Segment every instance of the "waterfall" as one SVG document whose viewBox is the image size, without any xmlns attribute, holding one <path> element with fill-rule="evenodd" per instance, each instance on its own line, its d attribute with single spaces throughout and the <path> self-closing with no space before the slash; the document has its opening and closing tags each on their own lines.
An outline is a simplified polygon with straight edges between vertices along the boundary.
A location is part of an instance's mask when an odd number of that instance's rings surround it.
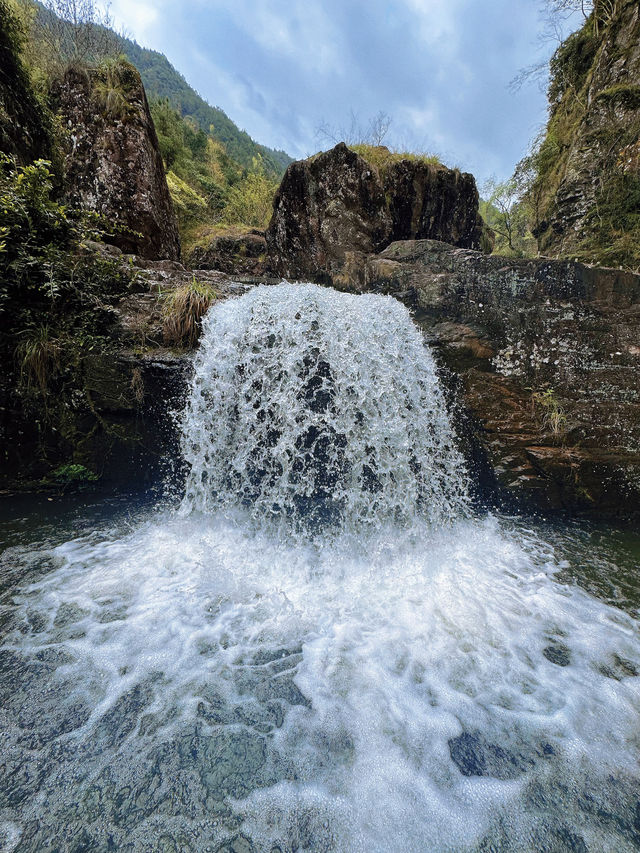
<svg viewBox="0 0 640 853">
<path fill-rule="evenodd" d="M 273 287 L 258 287 L 242 297 L 213 307 L 205 321 L 188 405 L 182 422 L 182 451 L 188 467 L 184 513 L 242 506 L 255 518 L 315 529 L 328 524 L 352 530 L 387 522 L 406 525 L 418 516 L 436 524 L 459 516 L 467 505 L 467 476 L 451 427 L 433 358 L 405 307 L 388 296 L 343 294 L 313 284 L 283 284 Z"/>
</svg>

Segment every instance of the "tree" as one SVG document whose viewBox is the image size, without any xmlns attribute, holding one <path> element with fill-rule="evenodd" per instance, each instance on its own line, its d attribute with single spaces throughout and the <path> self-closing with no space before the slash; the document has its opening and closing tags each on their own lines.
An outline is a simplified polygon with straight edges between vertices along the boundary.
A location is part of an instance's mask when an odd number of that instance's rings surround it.
<svg viewBox="0 0 640 853">
<path fill-rule="evenodd" d="M 375 146 L 382 146 L 392 123 L 391 117 L 385 111 L 380 111 L 374 116 L 368 119 L 365 125 L 362 125 L 357 114 L 351 109 L 350 116 L 350 122 L 348 126 L 337 126 L 331 125 L 324 121 L 316 128 L 316 137 L 324 142 L 330 142 L 334 144 L 344 142 L 349 145 L 365 144 Z"/>
<path fill-rule="evenodd" d="M 33 22 L 32 35 L 43 55 L 43 59 L 53 71 L 72 65 L 96 64 L 105 59 L 118 57 L 120 50 L 119 36 L 112 30 L 113 22 L 107 7 L 101 6 L 94 0 L 45 0 L 43 7 L 37 8 Z"/>
<path fill-rule="evenodd" d="M 481 213 L 487 224 L 497 235 L 496 250 L 498 254 L 506 252 L 518 256 L 528 255 L 532 253 L 534 241 L 527 224 L 527 213 L 525 204 L 522 200 L 522 189 L 516 176 L 512 176 L 508 181 L 499 182 L 494 178 L 488 179 L 483 188 L 483 195 L 486 200 L 481 203 Z"/>
</svg>

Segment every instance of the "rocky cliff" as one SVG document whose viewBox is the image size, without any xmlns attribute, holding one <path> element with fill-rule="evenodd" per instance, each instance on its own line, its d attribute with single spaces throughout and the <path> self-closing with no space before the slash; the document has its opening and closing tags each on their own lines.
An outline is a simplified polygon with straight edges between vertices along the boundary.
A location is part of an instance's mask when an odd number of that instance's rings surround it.
<svg viewBox="0 0 640 853">
<path fill-rule="evenodd" d="M 421 238 L 439 239 L 461 247 L 480 248 L 483 241 L 483 224 L 478 212 L 478 194 L 473 176 L 417 159 L 392 158 L 382 169 L 377 167 L 341 142 L 334 149 L 289 165 L 274 201 L 274 213 L 266 234 L 271 264 L 276 273 L 291 279 L 304 279 L 339 284 L 367 253 L 379 251 L 394 240 Z"/>
<path fill-rule="evenodd" d="M 598 17 L 593 13 L 580 31 L 574 34 L 558 49 L 551 63 L 550 116 L 545 139 L 535 159 L 538 175 L 530 196 L 536 214 L 535 231 L 542 252 L 553 256 L 570 257 L 605 265 L 620 265 L 634 269 L 640 268 L 640 8 L 636 0 L 616 0 L 599 6 Z"/>
<path fill-rule="evenodd" d="M 180 254 L 178 230 L 154 126 L 139 73 L 128 63 L 118 62 L 91 69 L 69 69 L 61 82 L 54 88 L 53 97 L 64 131 L 65 199 L 69 205 L 96 212 L 112 225 L 109 240 L 125 251 L 134 252 L 145 257 L 177 259 Z"/>
</svg>

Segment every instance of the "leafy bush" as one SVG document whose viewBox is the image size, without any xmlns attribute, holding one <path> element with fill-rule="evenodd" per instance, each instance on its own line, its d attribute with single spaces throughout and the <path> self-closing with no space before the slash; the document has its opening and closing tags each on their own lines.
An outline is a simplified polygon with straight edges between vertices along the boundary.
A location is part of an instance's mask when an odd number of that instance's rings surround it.
<svg viewBox="0 0 640 853">
<path fill-rule="evenodd" d="M 68 463 L 60 466 L 51 473 L 50 477 L 46 478 L 46 482 L 53 482 L 60 486 L 81 485 L 96 481 L 100 478 L 96 473 L 91 471 L 81 464 Z"/>
</svg>

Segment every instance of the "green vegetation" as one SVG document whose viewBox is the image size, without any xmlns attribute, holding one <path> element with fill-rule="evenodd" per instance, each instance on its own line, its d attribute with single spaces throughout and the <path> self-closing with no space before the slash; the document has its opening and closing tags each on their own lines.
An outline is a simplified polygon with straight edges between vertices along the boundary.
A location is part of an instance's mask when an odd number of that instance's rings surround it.
<svg viewBox="0 0 640 853">
<path fill-rule="evenodd" d="M 70 463 L 62 465 L 55 469 L 47 480 L 61 486 L 82 485 L 97 481 L 99 476 L 82 465 Z"/>
<path fill-rule="evenodd" d="M 103 60 L 96 68 L 95 78 L 92 82 L 92 95 L 104 116 L 108 116 L 114 119 L 124 120 L 132 112 L 131 95 L 139 85 L 136 72 L 133 66 L 121 57 L 120 58 Z"/>
<path fill-rule="evenodd" d="M 280 179 L 291 159 L 285 152 L 272 149 L 254 142 L 246 132 L 239 129 L 220 108 L 210 106 L 184 79 L 161 53 L 143 48 L 133 41 L 121 37 L 120 49 L 139 70 L 148 96 L 152 100 L 167 100 L 182 118 L 187 118 L 196 129 L 202 130 L 214 140 L 222 144 L 229 157 L 246 170 L 252 170 L 254 161 L 261 162 L 266 176 L 272 179 Z"/>
<path fill-rule="evenodd" d="M 30 419 L 43 443 L 41 454 L 46 457 L 45 441 L 67 442 L 70 447 L 79 421 L 73 417 L 70 402 L 76 396 L 84 400 L 83 361 L 94 349 L 106 350 L 109 346 L 109 334 L 113 321 L 112 306 L 130 286 L 131 274 L 115 261 L 102 258 L 83 249 L 83 240 L 99 236 L 99 220 L 64 208 L 55 198 L 54 177 L 49 161 L 40 160 L 28 166 L 18 166 L 14 159 L 0 153 L 0 359 L 6 367 L 0 382 L 8 412 L 14 406 Z"/>
<path fill-rule="evenodd" d="M 249 169 L 243 168 L 229 156 L 223 145 L 205 133 L 190 118 L 183 118 L 165 99 L 151 102 L 151 110 L 167 173 L 167 180 L 180 226 L 183 249 L 186 255 L 204 233 L 209 233 L 217 226 L 266 227 L 271 214 L 273 198 L 279 182 L 266 174 L 262 160 L 254 159 Z"/>
<path fill-rule="evenodd" d="M 522 198 L 522 190 L 515 177 L 503 182 L 498 182 L 494 179 L 489 180 L 483 188 L 484 199 L 481 198 L 479 207 L 481 216 L 489 228 L 494 232 L 495 238 L 493 254 L 509 257 L 531 257 L 537 254 L 537 243 L 530 230 L 528 222 L 529 212 L 526 200 Z"/>
<path fill-rule="evenodd" d="M 165 344 L 181 347 L 186 346 L 193 347 L 197 342 L 200 332 L 202 319 L 212 303 L 217 297 L 216 291 L 209 284 L 196 280 L 194 274 L 192 281 L 163 294 L 163 336 Z"/>
</svg>

